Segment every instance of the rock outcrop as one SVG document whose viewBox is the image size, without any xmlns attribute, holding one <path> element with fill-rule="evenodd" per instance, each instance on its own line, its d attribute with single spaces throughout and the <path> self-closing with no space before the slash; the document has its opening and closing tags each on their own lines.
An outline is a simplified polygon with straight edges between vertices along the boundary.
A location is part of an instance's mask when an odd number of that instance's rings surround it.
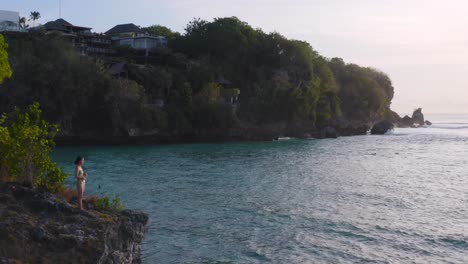
<svg viewBox="0 0 468 264">
<path fill-rule="evenodd" d="M 394 126 L 392 122 L 388 120 L 384 120 L 384 121 L 379 122 L 374 125 L 371 130 L 371 134 L 374 135 L 382 135 L 386 133 L 390 130 L 392 130 Z"/>
<path fill-rule="evenodd" d="M 398 126 L 401 127 L 412 127 L 414 126 L 414 122 L 412 118 L 407 115 L 406 115 L 398 122 Z"/>
<path fill-rule="evenodd" d="M 14 183 L 0 183 L 0 263 L 141 263 L 140 252 L 140 244 L 147 229 L 148 218 L 146 214 L 127 210 L 119 212 L 101 212 L 93 210 L 82 211 L 67 202 L 58 195 L 40 192 Z"/>
<path fill-rule="evenodd" d="M 407 115 L 406 115 L 398 120 L 394 121 L 394 122 L 397 127 L 401 127 L 405 128 L 409 127 L 413 128 L 420 127 L 429 126 L 433 124 L 429 121 L 424 119 L 424 116 L 421 108 L 417 108 L 413 113 L 411 118 Z"/>
<path fill-rule="evenodd" d="M 415 110 L 414 111 L 411 118 L 412 118 L 414 124 L 417 124 L 419 126 L 423 126 L 425 121 L 424 118 L 424 116 L 422 112 L 422 108 L 419 108 Z"/>
<path fill-rule="evenodd" d="M 328 126 L 323 128 L 320 131 L 320 138 L 336 138 L 338 137 L 338 133 L 335 128 Z"/>
</svg>

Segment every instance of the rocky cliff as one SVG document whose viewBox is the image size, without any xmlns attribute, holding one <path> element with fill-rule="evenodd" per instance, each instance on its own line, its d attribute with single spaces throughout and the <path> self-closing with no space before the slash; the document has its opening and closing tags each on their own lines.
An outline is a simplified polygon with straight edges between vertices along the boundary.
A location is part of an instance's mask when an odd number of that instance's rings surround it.
<svg viewBox="0 0 468 264">
<path fill-rule="evenodd" d="M 141 263 L 140 252 L 140 244 L 147 229 L 148 218 L 145 214 L 128 210 L 117 212 L 101 212 L 93 210 L 82 211 L 67 202 L 58 195 L 40 192 L 12 183 L 0 183 L 0 263 Z"/>
</svg>

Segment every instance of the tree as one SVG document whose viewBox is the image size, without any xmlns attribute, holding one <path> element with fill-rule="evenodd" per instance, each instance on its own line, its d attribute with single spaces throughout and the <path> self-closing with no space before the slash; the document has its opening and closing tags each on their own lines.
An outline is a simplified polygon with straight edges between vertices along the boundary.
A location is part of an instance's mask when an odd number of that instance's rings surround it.
<svg viewBox="0 0 468 264">
<path fill-rule="evenodd" d="M 2 34 L 0 34 L 0 84 L 2 83 L 4 79 L 9 78 L 11 77 L 12 73 L 8 59 L 8 54 L 7 50 L 8 46 L 5 42 L 4 38 Z"/>
<path fill-rule="evenodd" d="M 32 103 L 25 112 L 18 109 L 7 115 L 3 114 L 0 119 L 0 171 L 3 175 L 2 176 L 25 184 L 31 186 L 51 191 L 59 191 L 62 187 L 67 176 L 56 164 L 51 161 L 50 154 L 54 146 L 53 138 L 58 131 L 58 126 L 49 123 L 42 119 L 41 111 L 38 103 Z"/>
<path fill-rule="evenodd" d="M 37 11 L 32 11 L 30 14 L 30 19 L 28 19 L 33 21 L 33 28 L 35 25 L 35 21 L 41 18 L 41 16 L 39 12 Z"/>
<path fill-rule="evenodd" d="M 19 20 L 19 25 L 21 29 L 25 29 L 29 27 L 30 26 L 26 25 L 26 17 L 21 17 Z"/>
<path fill-rule="evenodd" d="M 163 36 L 170 40 L 180 36 L 181 35 L 177 32 L 175 32 L 168 28 L 164 26 L 158 25 L 153 25 L 142 29 L 151 35 L 156 36 Z"/>
<path fill-rule="evenodd" d="M 253 27 L 235 17 L 207 20 L 195 19 L 188 24 L 183 35 L 170 40 L 170 47 L 154 49 L 148 57 L 136 50 L 120 47 L 113 58 L 101 58 L 97 60 L 81 56 L 70 42 L 55 34 L 12 34 L 7 36 L 10 57 L 15 74 L 9 81 L 4 83 L 0 95 L 0 112 L 8 112 L 16 106 L 23 108 L 36 100 L 44 107 L 44 116 L 52 122 L 60 124 L 62 135 L 71 136 L 83 133 L 102 136 L 119 135 L 123 132 L 157 128 L 162 133 L 182 135 L 231 127 L 239 120 L 244 123 L 259 124 L 280 123 L 300 127 L 320 127 L 344 120 L 367 122 L 376 120 L 388 113 L 393 91 L 391 80 L 383 73 L 377 70 L 346 63 L 340 58 L 328 59 L 320 56 L 308 42 L 289 39 L 275 32 L 267 33 Z M 112 78 L 106 68 L 117 60 L 128 61 L 126 80 Z M 164 26 L 156 25 L 144 29 L 150 33 L 169 37 L 179 34 Z M 225 103 L 231 90 L 240 100 L 235 106 Z"/>
</svg>

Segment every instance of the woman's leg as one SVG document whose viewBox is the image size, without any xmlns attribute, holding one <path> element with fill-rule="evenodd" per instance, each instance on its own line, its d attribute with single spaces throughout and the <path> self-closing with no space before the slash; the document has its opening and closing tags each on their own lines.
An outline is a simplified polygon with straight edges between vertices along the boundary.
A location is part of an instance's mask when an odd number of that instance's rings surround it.
<svg viewBox="0 0 468 264">
<path fill-rule="evenodd" d="M 78 182 L 77 187 L 78 196 L 78 200 L 79 208 L 82 209 L 83 209 L 82 201 L 83 195 L 83 188 L 82 188 L 83 186 L 81 182 Z"/>
</svg>

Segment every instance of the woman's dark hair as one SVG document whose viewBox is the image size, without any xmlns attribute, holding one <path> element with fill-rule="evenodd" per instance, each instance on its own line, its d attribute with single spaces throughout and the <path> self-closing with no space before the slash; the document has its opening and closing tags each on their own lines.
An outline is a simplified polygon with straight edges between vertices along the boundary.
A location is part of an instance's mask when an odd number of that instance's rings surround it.
<svg viewBox="0 0 468 264">
<path fill-rule="evenodd" d="M 80 164 L 78 163 L 85 157 L 79 156 L 78 156 L 75 161 L 74 164 L 76 165 Z"/>
</svg>

